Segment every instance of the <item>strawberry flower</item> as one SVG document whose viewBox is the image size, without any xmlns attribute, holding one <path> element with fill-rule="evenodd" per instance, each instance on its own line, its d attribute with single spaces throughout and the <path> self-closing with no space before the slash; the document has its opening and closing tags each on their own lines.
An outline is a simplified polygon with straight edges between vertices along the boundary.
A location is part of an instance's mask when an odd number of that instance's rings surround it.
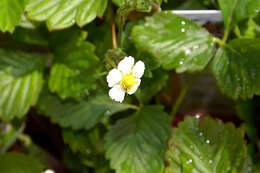
<svg viewBox="0 0 260 173">
<path fill-rule="evenodd" d="M 136 92 L 141 82 L 141 77 L 142 77 L 144 73 L 145 67 L 144 63 L 141 61 L 136 62 L 135 66 L 134 63 L 135 61 L 133 57 L 129 56 L 128 56 L 119 62 L 118 67 L 111 70 L 107 76 L 107 79 L 108 85 L 111 89 L 109 91 L 109 95 L 111 99 L 117 101 L 117 102 L 121 102 L 124 100 L 125 94 L 126 93 L 130 95 Z"/>
</svg>

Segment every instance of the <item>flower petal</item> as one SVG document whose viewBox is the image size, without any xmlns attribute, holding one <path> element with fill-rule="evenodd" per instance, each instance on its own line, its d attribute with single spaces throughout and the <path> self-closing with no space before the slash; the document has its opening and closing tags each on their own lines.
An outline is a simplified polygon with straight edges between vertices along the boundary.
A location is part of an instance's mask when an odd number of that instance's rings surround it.
<svg viewBox="0 0 260 173">
<path fill-rule="evenodd" d="M 121 103 L 124 99 L 125 93 L 125 92 L 121 87 L 120 85 L 115 85 L 114 87 L 109 90 L 109 95 L 111 99 Z"/>
<path fill-rule="evenodd" d="M 130 56 L 129 56 L 127 57 L 126 57 L 122 60 L 120 61 L 118 65 L 118 69 L 123 73 L 126 74 L 130 73 L 132 68 L 134 64 L 134 58 Z"/>
<path fill-rule="evenodd" d="M 141 80 L 140 79 L 136 79 L 137 81 L 137 83 L 129 90 L 128 94 L 130 95 L 134 93 L 135 93 L 139 86 L 141 82 Z"/>
<path fill-rule="evenodd" d="M 142 77 L 144 73 L 145 67 L 144 63 L 142 61 L 138 61 L 134 66 L 133 69 L 132 73 L 134 74 L 132 75 L 138 78 L 141 78 Z"/>
<path fill-rule="evenodd" d="M 109 75 L 108 73 L 107 78 L 108 86 L 111 87 L 112 87 L 116 84 L 121 81 L 122 77 L 122 76 L 121 72 L 117 69 L 113 68 L 115 69 L 110 70 Z"/>
</svg>

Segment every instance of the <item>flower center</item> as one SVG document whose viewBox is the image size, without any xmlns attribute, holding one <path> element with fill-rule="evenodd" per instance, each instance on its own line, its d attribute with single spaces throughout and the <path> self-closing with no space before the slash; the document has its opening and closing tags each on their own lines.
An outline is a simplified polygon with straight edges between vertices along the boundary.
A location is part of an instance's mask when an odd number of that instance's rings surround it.
<svg viewBox="0 0 260 173">
<path fill-rule="evenodd" d="M 128 74 L 123 75 L 122 79 L 122 83 L 121 83 L 124 89 L 128 91 L 138 82 L 136 81 L 134 76 L 130 73 Z"/>
</svg>

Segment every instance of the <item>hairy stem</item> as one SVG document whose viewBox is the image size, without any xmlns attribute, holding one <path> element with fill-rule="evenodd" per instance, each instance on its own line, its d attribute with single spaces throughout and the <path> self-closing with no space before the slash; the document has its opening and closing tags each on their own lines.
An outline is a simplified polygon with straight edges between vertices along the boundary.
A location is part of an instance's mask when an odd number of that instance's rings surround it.
<svg viewBox="0 0 260 173">
<path fill-rule="evenodd" d="M 118 46 L 117 45 L 117 40 L 116 31 L 116 27 L 114 22 L 112 25 L 112 35 L 113 47 L 115 50 Z"/>
</svg>

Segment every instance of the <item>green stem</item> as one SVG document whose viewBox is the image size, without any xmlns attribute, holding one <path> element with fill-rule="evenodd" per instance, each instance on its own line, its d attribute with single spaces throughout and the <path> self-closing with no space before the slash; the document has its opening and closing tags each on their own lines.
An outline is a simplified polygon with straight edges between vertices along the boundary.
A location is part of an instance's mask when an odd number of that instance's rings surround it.
<svg viewBox="0 0 260 173">
<path fill-rule="evenodd" d="M 8 141 L 4 144 L 0 150 L 0 154 L 2 154 L 6 153 L 11 146 L 12 146 L 22 133 L 25 127 L 25 126 L 26 125 L 22 124 L 18 131 L 11 137 L 10 136 L 10 140 L 9 138 Z"/>
<path fill-rule="evenodd" d="M 176 114 L 179 109 L 180 106 L 183 100 L 186 95 L 187 91 L 189 87 L 189 86 L 190 85 L 186 84 L 183 89 L 182 89 L 180 94 L 174 105 L 174 107 L 172 108 L 171 115 L 173 120 Z"/>
<path fill-rule="evenodd" d="M 213 38 L 216 40 L 216 44 L 217 42 L 220 48 L 222 46 L 226 43 L 224 42 L 220 39 L 216 37 Z"/>
<path fill-rule="evenodd" d="M 222 41 L 224 43 L 226 43 L 227 40 L 229 35 L 229 29 L 228 28 L 224 31 L 224 35 Z"/>
<path fill-rule="evenodd" d="M 172 107 L 171 114 L 170 113 L 172 120 L 175 118 L 176 114 L 178 111 L 183 101 L 183 100 L 185 97 L 189 88 L 194 82 L 195 81 L 202 75 L 200 74 L 203 74 L 205 70 L 201 72 L 196 75 L 196 76 L 191 79 L 186 83 L 181 91 L 179 96 L 178 97 L 178 98 L 174 104 L 173 109 Z"/>
<path fill-rule="evenodd" d="M 128 104 L 126 105 L 130 108 L 138 111 L 138 110 L 141 108 L 137 106 L 132 104 Z"/>
</svg>

